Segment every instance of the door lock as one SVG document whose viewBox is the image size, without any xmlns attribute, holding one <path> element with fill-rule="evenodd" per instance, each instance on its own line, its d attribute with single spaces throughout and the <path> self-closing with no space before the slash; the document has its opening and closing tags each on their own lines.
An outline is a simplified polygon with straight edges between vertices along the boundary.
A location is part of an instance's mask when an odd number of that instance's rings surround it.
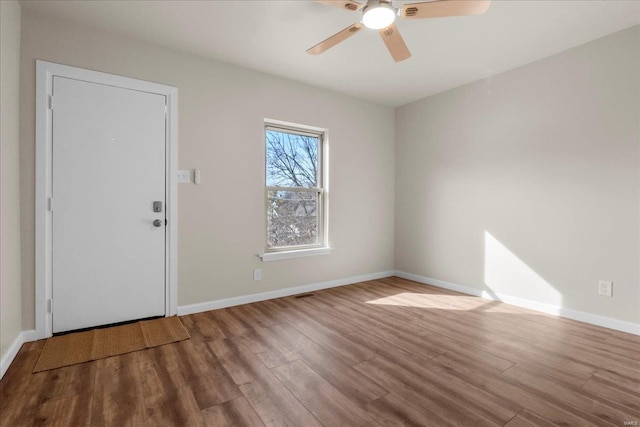
<svg viewBox="0 0 640 427">
<path fill-rule="evenodd" d="M 157 219 L 153 221 L 153 225 L 156 227 L 161 227 L 163 222 L 162 220 L 158 219 Z"/>
<path fill-rule="evenodd" d="M 163 204 L 162 201 L 154 201 L 153 204 L 153 212 L 156 213 L 161 213 L 163 208 Z"/>
</svg>

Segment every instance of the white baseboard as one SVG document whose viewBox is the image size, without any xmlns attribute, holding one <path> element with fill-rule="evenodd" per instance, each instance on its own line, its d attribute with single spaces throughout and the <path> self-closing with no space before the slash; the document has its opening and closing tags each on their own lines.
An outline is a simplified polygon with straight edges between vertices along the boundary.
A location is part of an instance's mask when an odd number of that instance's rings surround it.
<svg viewBox="0 0 640 427">
<path fill-rule="evenodd" d="M 242 296 L 210 301 L 206 302 L 182 306 L 178 306 L 178 315 L 185 315 L 202 312 L 261 301 L 289 296 L 309 292 L 372 280 L 393 276 L 395 272 L 392 270 L 381 272 L 316 283 L 276 290 Z"/>
<path fill-rule="evenodd" d="M 21 347 L 24 342 L 24 337 L 21 331 L 9 347 L 0 360 L 0 379 L 3 377 L 12 362 L 16 356 Z"/>
<path fill-rule="evenodd" d="M 23 343 L 35 341 L 39 339 L 41 339 L 38 335 L 36 329 L 31 329 L 33 330 L 28 330 L 22 331 L 23 339 Z"/>
<path fill-rule="evenodd" d="M 492 293 L 467 286 L 457 284 L 427 277 L 401 271 L 395 271 L 396 276 L 421 283 L 427 284 L 454 291 L 480 297 L 491 300 L 500 301 L 505 303 L 578 321 L 636 335 L 640 335 L 640 324 L 611 318 L 603 316 L 557 306 L 526 299 L 503 294 Z"/>
<path fill-rule="evenodd" d="M 29 330 L 27 331 L 21 331 L 15 339 L 4 354 L 2 356 L 0 360 L 0 380 L 2 378 L 15 358 L 19 351 L 21 347 L 25 342 L 34 341 L 36 336 L 36 330 Z"/>
</svg>

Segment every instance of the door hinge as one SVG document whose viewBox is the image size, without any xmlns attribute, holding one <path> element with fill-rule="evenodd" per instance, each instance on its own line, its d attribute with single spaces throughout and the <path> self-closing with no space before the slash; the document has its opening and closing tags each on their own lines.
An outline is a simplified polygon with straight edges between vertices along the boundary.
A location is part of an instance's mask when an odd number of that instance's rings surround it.
<svg viewBox="0 0 640 427">
<path fill-rule="evenodd" d="M 48 198 L 47 201 L 47 205 L 48 211 L 53 212 L 53 200 L 52 198 Z"/>
<path fill-rule="evenodd" d="M 48 98 L 48 109 L 53 110 L 53 95 L 49 95 Z"/>
<path fill-rule="evenodd" d="M 52 299 L 48 299 L 47 302 L 47 313 L 52 313 Z"/>
</svg>

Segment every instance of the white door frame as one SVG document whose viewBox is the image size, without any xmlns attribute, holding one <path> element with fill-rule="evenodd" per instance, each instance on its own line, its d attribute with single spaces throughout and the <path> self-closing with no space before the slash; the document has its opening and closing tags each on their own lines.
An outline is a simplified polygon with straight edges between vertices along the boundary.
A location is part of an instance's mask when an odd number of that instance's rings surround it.
<svg viewBox="0 0 640 427">
<path fill-rule="evenodd" d="M 38 60 L 36 64 L 36 160 L 35 253 L 35 318 L 36 340 L 52 336 L 52 316 L 51 309 L 52 281 L 52 214 L 49 203 L 52 192 L 52 120 L 51 99 L 54 76 L 70 78 L 95 83 L 152 93 L 166 96 L 167 102 L 165 175 L 166 179 L 166 215 L 167 221 L 165 245 L 165 316 L 177 315 L 177 197 L 178 89 L 173 87 L 115 75 L 62 65 Z"/>
</svg>

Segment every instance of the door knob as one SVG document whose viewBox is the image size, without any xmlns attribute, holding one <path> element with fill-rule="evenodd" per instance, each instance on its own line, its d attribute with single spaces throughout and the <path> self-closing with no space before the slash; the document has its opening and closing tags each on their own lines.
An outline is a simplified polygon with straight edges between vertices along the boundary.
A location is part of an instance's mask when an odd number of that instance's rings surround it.
<svg viewBox="0 0 640 427">
<path fill-rule="evenodd" d="M 153 221 L 153 225 L 156 227 L 161 227 L 162 225 L 162 220 L 158 219 L 157 219 Z"/>
</svg>

